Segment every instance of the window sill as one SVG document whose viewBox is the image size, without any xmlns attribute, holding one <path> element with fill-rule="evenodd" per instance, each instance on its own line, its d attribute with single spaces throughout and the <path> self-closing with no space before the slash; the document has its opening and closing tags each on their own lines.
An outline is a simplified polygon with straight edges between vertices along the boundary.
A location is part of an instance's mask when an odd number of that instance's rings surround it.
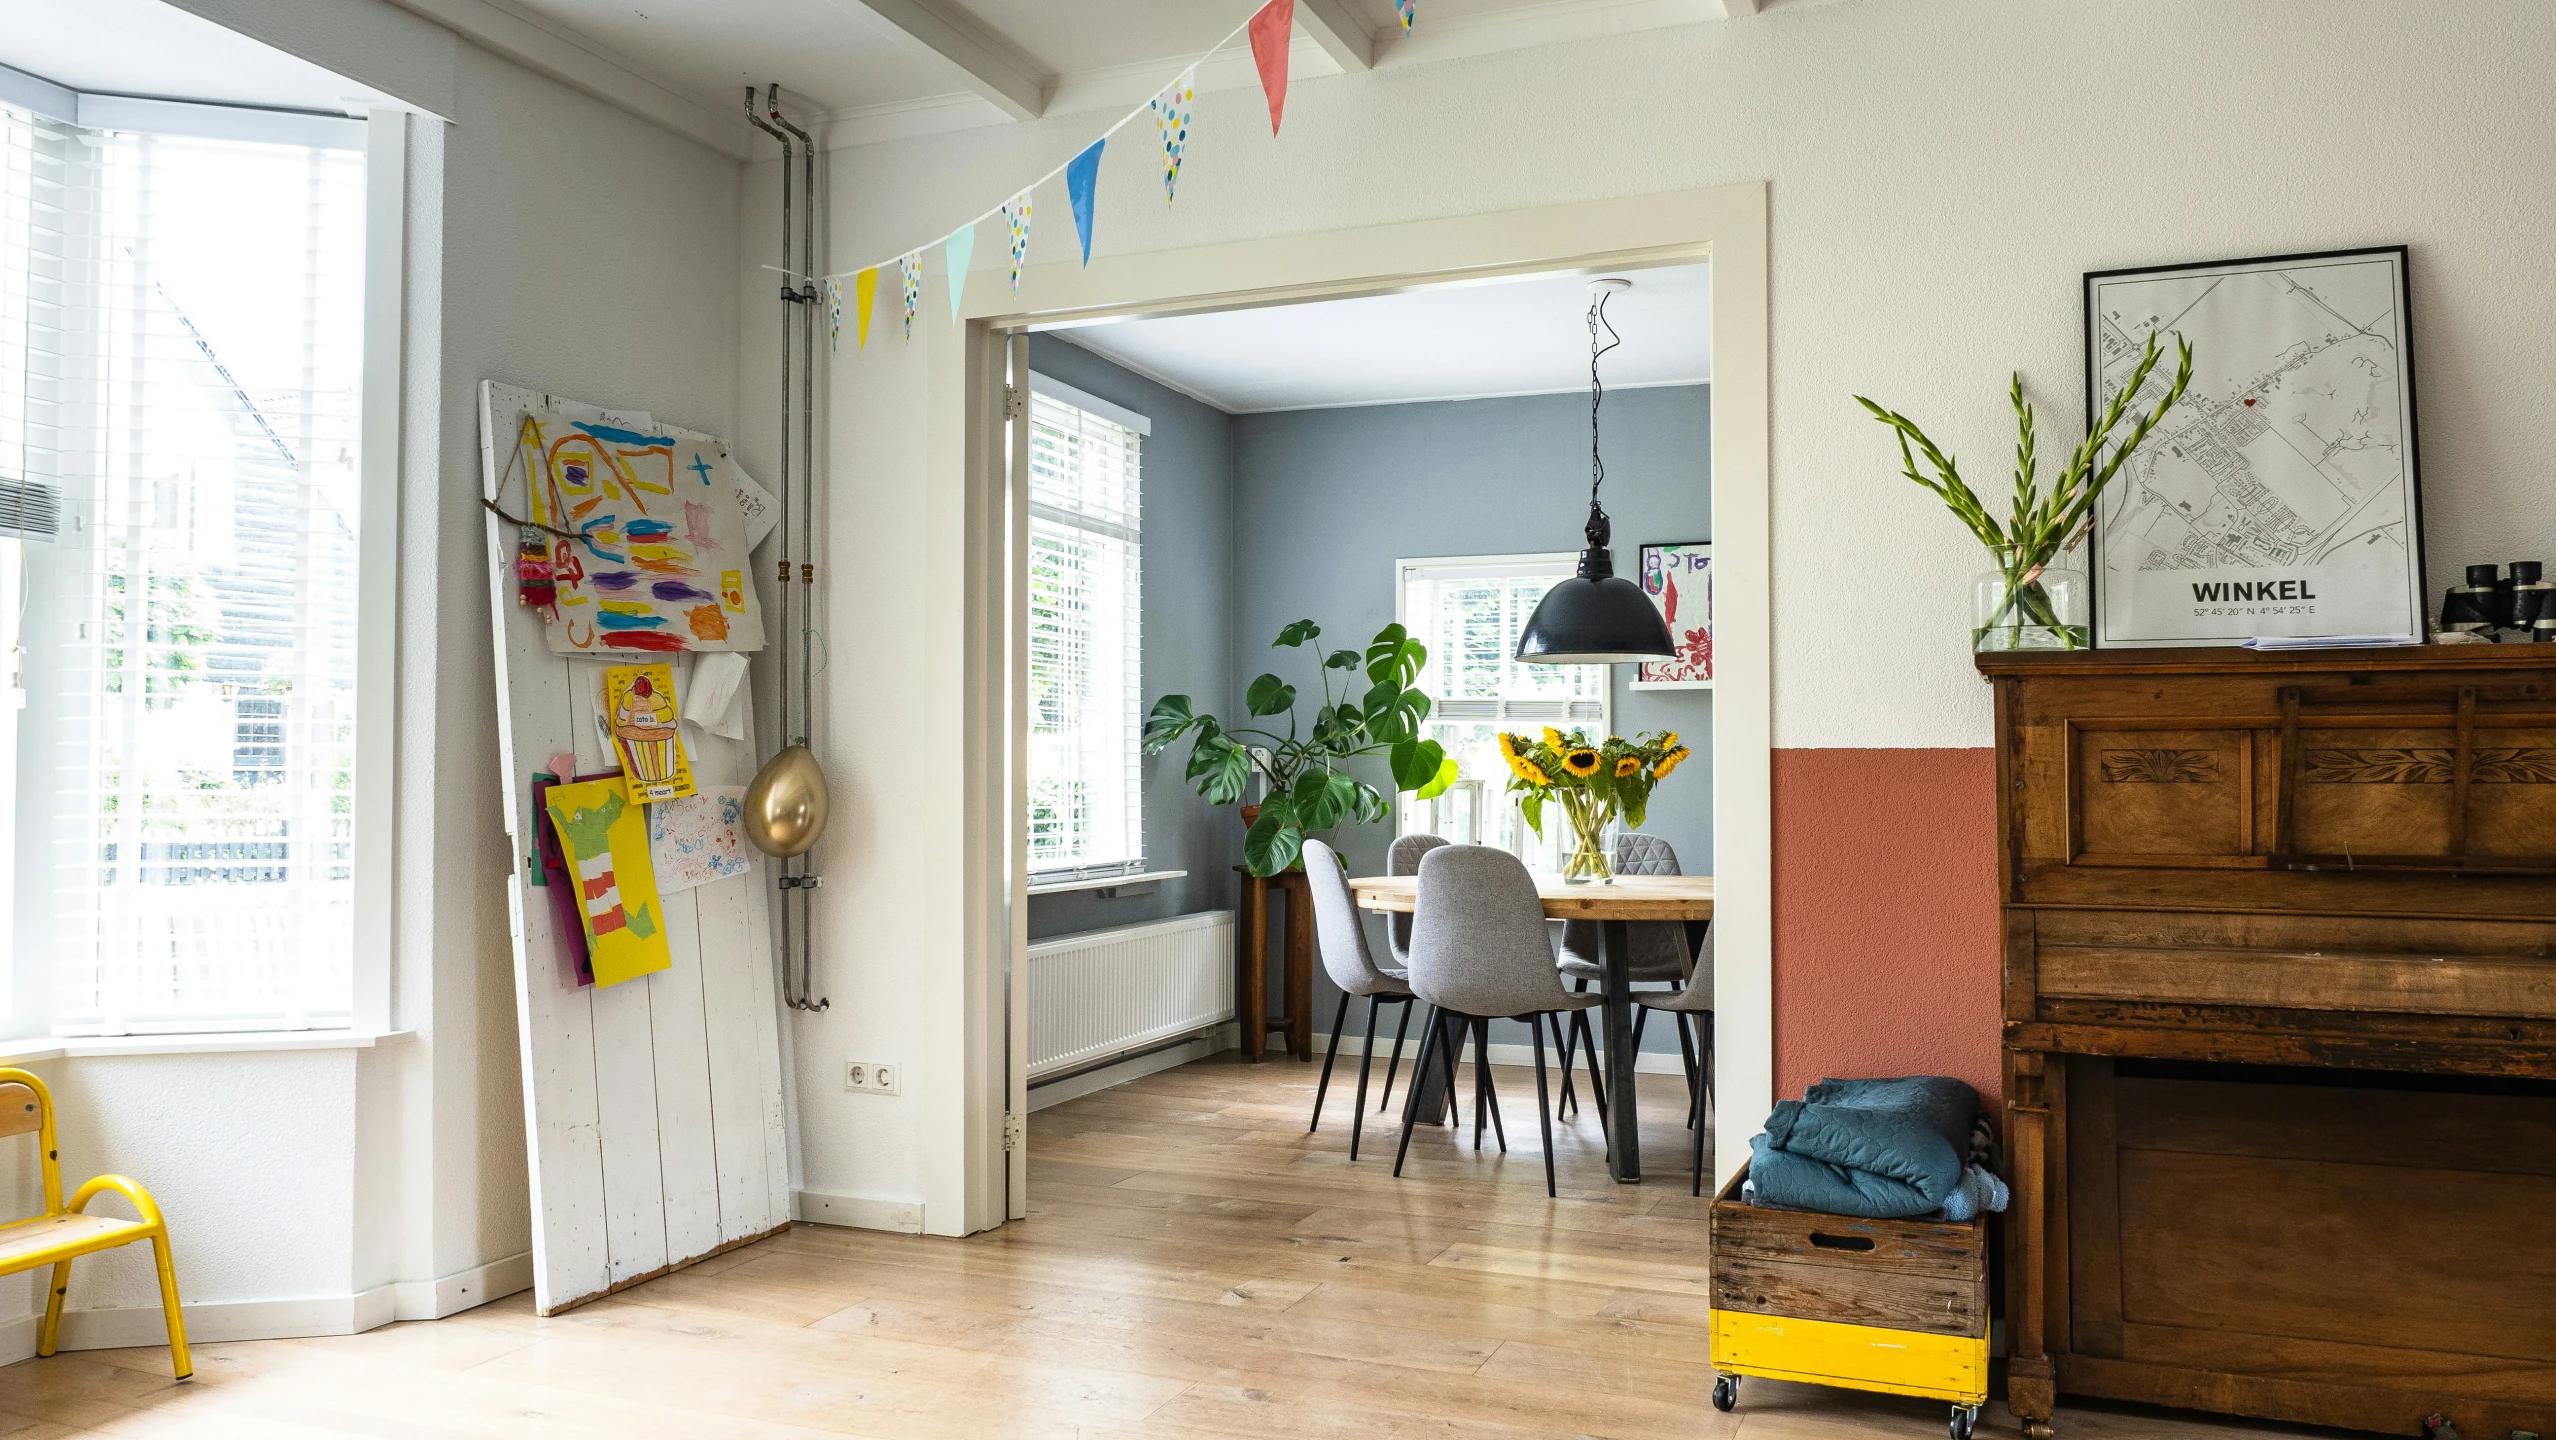
<svg viewBox="0 0 2556 1440">
<path fill-rule="evenodd" d="M 1034 883 L 1028 886 L 1027 893 L 1032 896 L 1124 887 L 1185 878 L 1188 872 L 1184 870 L 1163 870 L 1120 875 L 1102 876 Z"/>
<path fill-rule="evenodd" d="M 373 1048 L 382 1043 L 410 1038 L 412 1031 L 309 1030 L 291 1031 L 31 1038 L 19 1041 L 0 1041 L 0 1064 L 12 1065 L 66 1058 L 212 1054 Z"/>
</svg>

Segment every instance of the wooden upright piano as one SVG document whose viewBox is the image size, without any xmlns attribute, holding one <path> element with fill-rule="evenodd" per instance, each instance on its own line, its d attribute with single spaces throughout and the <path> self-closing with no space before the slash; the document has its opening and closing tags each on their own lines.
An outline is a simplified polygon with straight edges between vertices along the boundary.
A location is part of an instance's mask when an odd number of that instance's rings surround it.
<svg viewBox="0 0 2556 1440">
<path fill-rule="evenodd" d="M 2556 643 L 2263 654 L 2233 648 L 1977 656 L 1996 694 L 2006 1108 L 2014 1204 L 2007 1221 L 2009 1401 L 2030 1435 L 2047 1436 L 2056 1396 L 2102 1397 L 2408 1435 L 2445 1416 L 2467 1440 L 2556 1434 Z"/>
</svg>

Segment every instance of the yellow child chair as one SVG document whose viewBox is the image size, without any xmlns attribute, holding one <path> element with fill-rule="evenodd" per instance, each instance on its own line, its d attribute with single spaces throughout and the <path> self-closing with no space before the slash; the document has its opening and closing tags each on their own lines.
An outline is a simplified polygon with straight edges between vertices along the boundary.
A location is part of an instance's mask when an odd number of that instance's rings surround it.
<svg viewBox="0 0 2556 1440">
<path fill-rule="evenodd" d="M 156 1203 L 138 1183 L 119 1175 L 103 1175 L 87 1181 L 64 1206 L 52 1098 L 43 1081 L 25 1070 L 0 1067 L 0 1138 L 33 1133 L 39 1137 L 45 1210 L 40 1216 L 0 1226 L 0 1277 L 51 1265 L 53 1272 L 37 1346 L 39 1356 L 53 1356 L 57 1351 L 71 1265 L 75 1258 L 147 1239 L 153 1247 L 175 1377 L 184 1381 L 193 1374 L 166 1228 Z M 109 1189 L 124 1195 L 141 1215 L 138 1221 L 82 1214 L 90 1199 Z"/>
</svg>

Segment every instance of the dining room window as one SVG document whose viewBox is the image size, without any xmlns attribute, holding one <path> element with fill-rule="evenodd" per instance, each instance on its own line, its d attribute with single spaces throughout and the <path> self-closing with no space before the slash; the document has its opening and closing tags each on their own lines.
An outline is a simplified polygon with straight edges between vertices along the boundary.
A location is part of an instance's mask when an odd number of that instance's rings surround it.
<svg viewBox="0 0 2556 1440">
<path fill-rule="evenodd" d="M 1029 637 L 1029 866 L 1034 882 L 1141 872 L 1143 868 L 1141 688 L 1141 455 L 1148 419 L 1035 374 L 1030 402 Z"/>
<path fill-rule="evenodd" d="M 1506 792 L 1507 772 L 1495 739 L 1502 731 L 1533 734 L 1548 726 L 1603 735 L 1611 724 L 1610 667 L 1541 665 L 1515 659 L 1520 632 L 1548 590 L 1577 571 L 1573 551 L 1403 560 L 1398 562 L 1398 620 L 1429 652 L 1418 686 L 1434 701 L 1425 731 L 1459 761 L 1459 782 L 1427 802 L 1401 796 L 1400 832 L 1438 834 L 1454 842 L 1488 844 L 1511 850 L 1535 870 L 1560 869 L 1562 827 L 1549 824 L 1541 837 L 1526 825 L 1515 801 Z"/>
<path fill-rule="evenodd" d="M 354 963 L 353 797 L 360 408 L 364 323 L 366 153 L 347 144 L 262 142 L 90 129 L 0 109 L 0 499 L 12 682 L 14 865 L 11 1031 L 104 1035 L 345 1027 L 351 1020 Z"/>
</svg>

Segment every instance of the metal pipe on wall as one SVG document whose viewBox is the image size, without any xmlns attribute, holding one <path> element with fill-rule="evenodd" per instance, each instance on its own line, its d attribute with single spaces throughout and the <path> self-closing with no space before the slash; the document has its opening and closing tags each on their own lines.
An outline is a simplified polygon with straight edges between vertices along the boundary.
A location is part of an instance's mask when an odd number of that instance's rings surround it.
<svg viewBox="0 0 2556 1440">
<path fill-rule="evenodd" d="M 805 628 L 813 623 L 815 567 L 812 563 L 816 456 L 813 431 L 815 360 L 814 339 L 821 313 L 821 297 L 816 281 L 815 234 L 818 216 L 815 143 L 811 135 L 786 118 L 779 105 L 778 83 L 770 84 L 765 103 L 771 120 L 798 140 L 804 167 L 807 215 L 800 225 L 802 262 L 798 274 L 797 305 L 801 312 L 801 466 L 803 539 L 799 566 L 801 624 Z M 813 894 L 817 878 L 805 874 L 806 861 L 800 857 L 796 887 L 800 904 L 801 969 L 798 1008 L 823 1011 L 830 1001 L 813 997 Z M 800 730 L 795 743 L 806 748 L 812 729 L 812 675 L 806 633 L 799 635 Z M 789 154 L 785 145 L 782 169 L 785 222 L 784 244 L 786 265 Z M 789 375 L 785 364 L 783 386 L 786 393 Z M 788 683 L 785 661 L 784 686 Z"/>
</svg>

